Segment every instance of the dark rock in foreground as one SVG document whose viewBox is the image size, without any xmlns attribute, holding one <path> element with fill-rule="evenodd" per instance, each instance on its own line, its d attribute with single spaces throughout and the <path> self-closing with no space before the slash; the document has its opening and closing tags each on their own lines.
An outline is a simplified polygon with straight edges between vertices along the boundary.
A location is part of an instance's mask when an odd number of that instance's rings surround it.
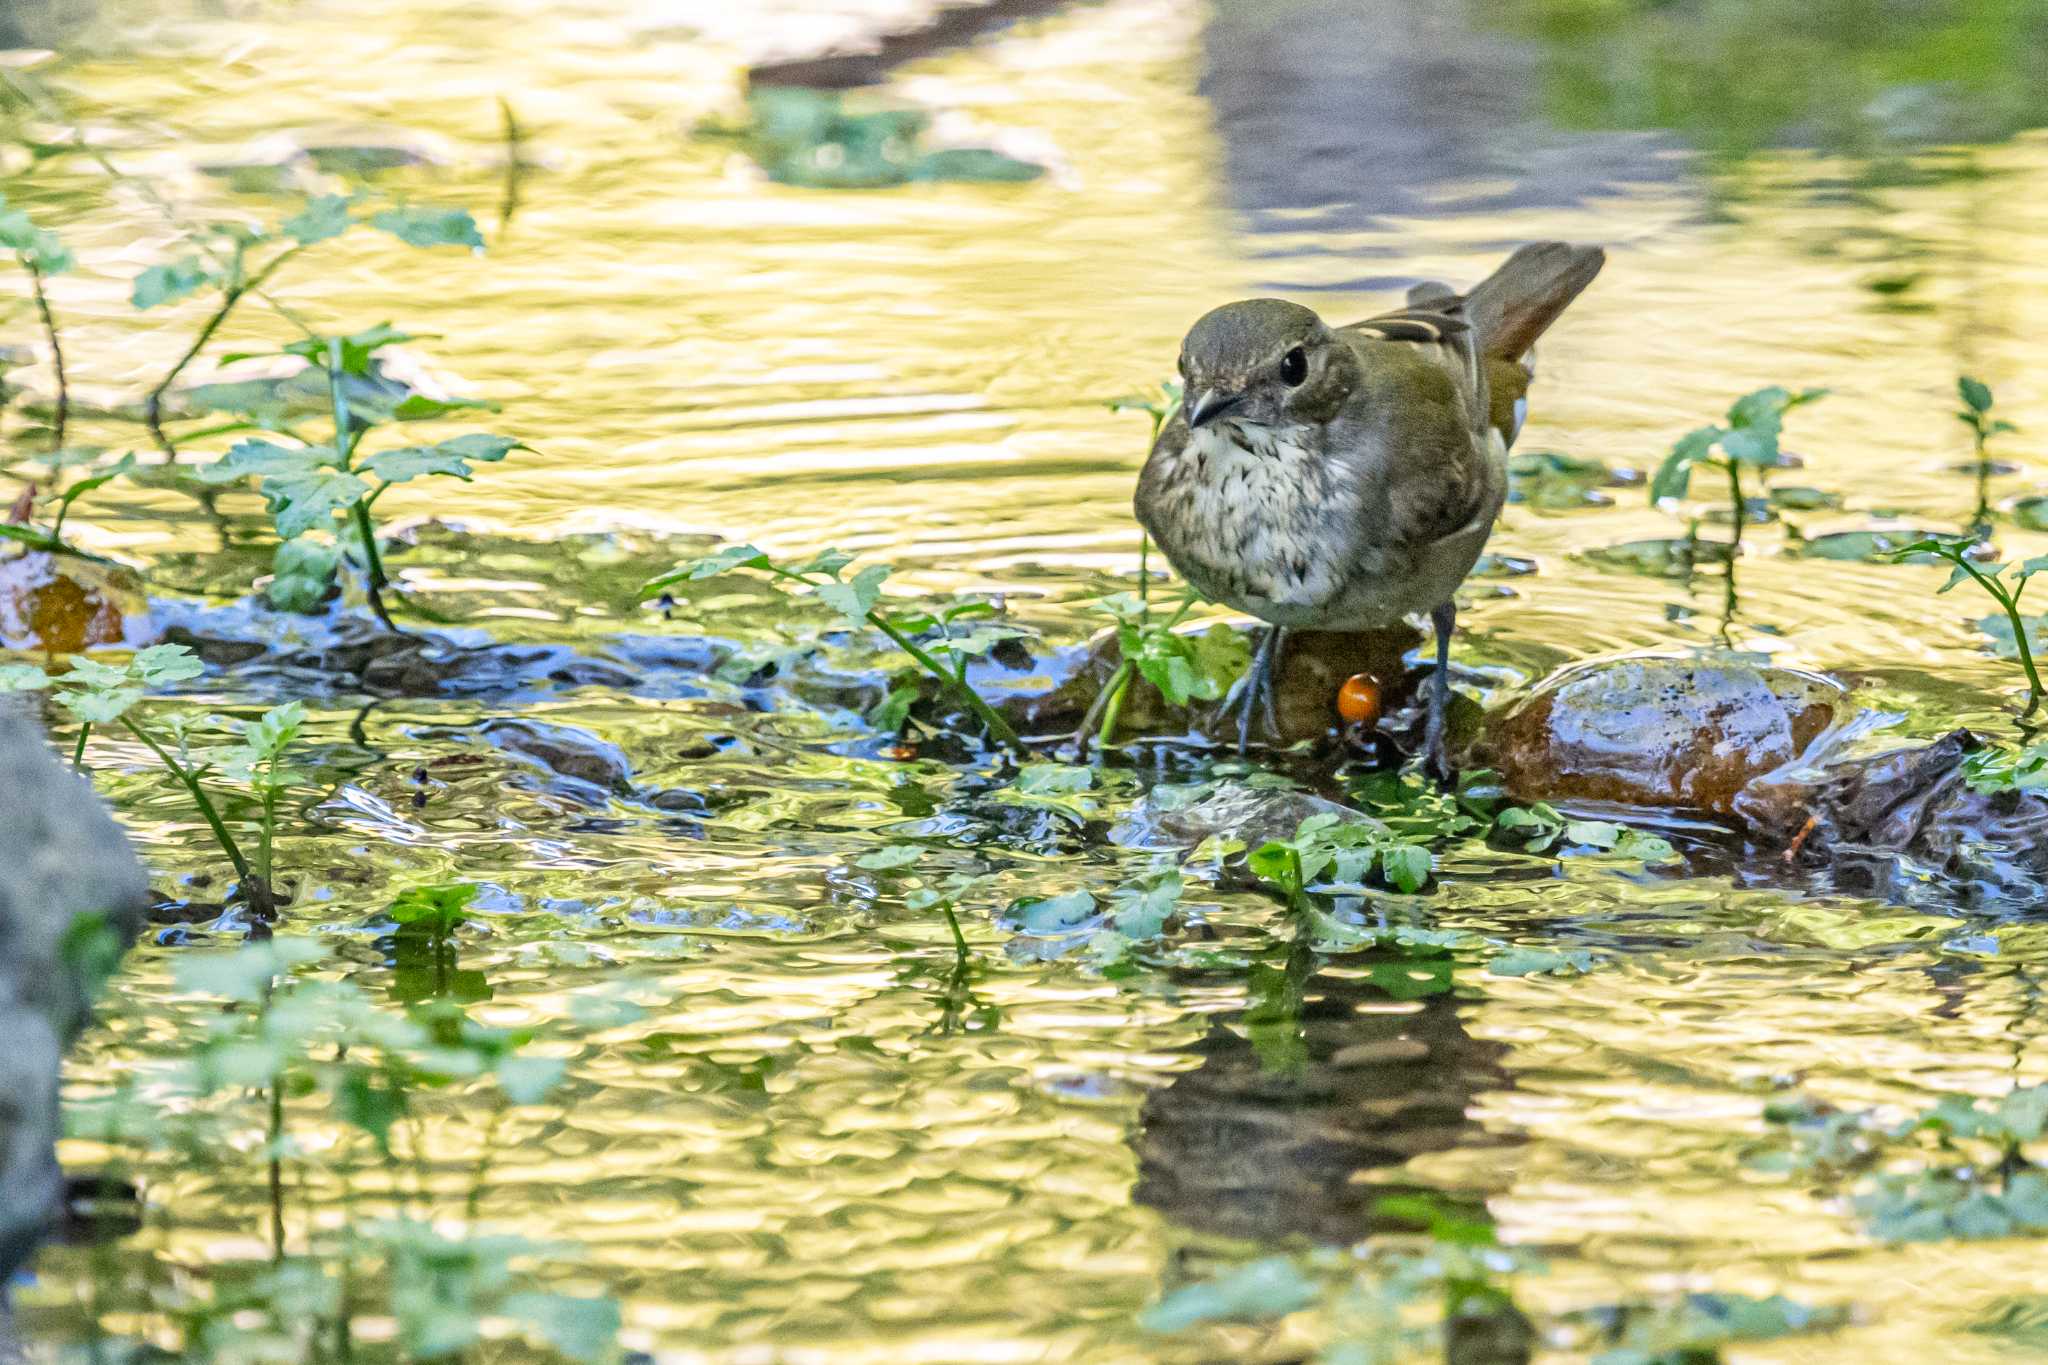
<svg viewBox="0 0 2048 1365">
<path fill-rule="evenodd" d="M 53 1146 L 59 1133 L 59 1072 L 65 1049 L 85 1025 L 99 977 L 142 929 L 150 897 L 147 881 L 121 830 L 85 782 L 56 761 L 39 726 L 19 706 L 0 707 L 0 824 L 0 1009 L 0 1025 L 8 1044 L 0 1054 L 0 1279 L 11 1278 L 29 1259 L 57 1216 L 62 1186 Z"/>
</svg>

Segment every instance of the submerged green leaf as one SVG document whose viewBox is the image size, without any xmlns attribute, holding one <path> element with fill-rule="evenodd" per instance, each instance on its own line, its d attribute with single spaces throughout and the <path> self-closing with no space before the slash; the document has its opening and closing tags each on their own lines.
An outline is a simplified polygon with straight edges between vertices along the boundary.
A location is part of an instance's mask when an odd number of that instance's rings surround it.
<svg viewBox="0 0 2048 1365">
<path fill-rule="evenodd" d="M 131 291 L 131 303 L 136 309 L 145 311 L 184 298 L 217 281 L 218 276 L 196 257 L 188 257 L 172 263 L 150 267 L 136 278 Z"/>
<path fill-rule="evenodd" d="M 1179 1332 L 1204 1322 L 1223 1320 L 1262 1320 L 1284 1316 L 1310 1306 L 1319 1297 L 1319 1287 L 1288 1257 L 1274 1256 L 1252 1262 L 1213 1279 L 1181 1288 L 1145 1310 L 1139 1321 L 1149 1331 L 1165 1333 Z"/>
<path fill-rule="evenodd" d="M 353 224 L 352 209 L 355 201 L 351 197 L 339 195 L 323 195 L 308 199 L 302 210 L 282 224 L 282 231 L 303 246 L 309 246 L 343 235 Z"/>
<path fill-rule="evenodd" d="M 370 219 L 372 226 L 416 247 L 458 246 L 481 252 L 486 244 L 468 210 L 409 207 L 380 211 Z"/>
</svg>

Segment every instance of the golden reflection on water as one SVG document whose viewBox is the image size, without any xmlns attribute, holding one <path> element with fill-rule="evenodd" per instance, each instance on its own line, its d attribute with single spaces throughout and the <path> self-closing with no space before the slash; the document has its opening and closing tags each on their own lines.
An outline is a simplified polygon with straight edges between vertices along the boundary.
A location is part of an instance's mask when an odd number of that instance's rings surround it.
<svg viewBox="0 0 2048 1365">
<path fill-rule="evenodd" d="M 528 539 L 619 530 L 728 534 L 788 552 L 834 543 L 906 566 L 915 585 L 998 587 L 1077 634 L 1076 602 L 1137 563 L 1128 499 L 1144 425 L 1102 406 L 1167 374 L 1187 322 L 1214 303 L 1255 292 L 1299 292 L 1336 317 L 1386 302 L 1342 288 L 1362 267 L 1472 281 L 1513 241 L 1551 235 L 1612 243 L 1608 270 L 1548 342 L 1525 443 L 1645 468 L 1680 434 L 1764 382 L 1834 389 L 1792 423 L 1801 481 L 1845 493 L 1849 510 L 1803 518 L 1809 536 L 1894 509 L 1916 523 L 1955 526 L 1971 509 L 1952 382 L 1967 367 L 2030 429 L 2048 409 L 2048 139 L 1983 151 L 1979 186 L 1882 190 L 1877 209 L 1804 194 L 1846 168 L 1789 154 L 1757 172 L 1772 185 L 1719 218 L 1690 180 L 1621 188 L 1581 207 L 1364 222 L 1350 233 L 1242 232 L 1216 182 L 1216 138 L 1195 87 L 1201 12 L 1163 0 L 1080 6 L 986 46 L 906 69 L 900 93 L 1053 154 L 1043 182 L 837 194 L 778 187 L 688 127 L 734 100 L 743 56 L 789 34 L 793 8 L 525 3 L 425 7 L 381 1 L 247 9 L 200 25 L 166 16 L 133 32 L 134 50 L 65 67 L 89 128 L 192 218 L 269 211 L 200 173 L 283 129 L 359 125 L 400 130 L 440 161 L 404 181 L 421 196 L 475 205 L 494 246 L 476 260 L 344 241 L 287 275 L 279 295 L 323 327 L 404 322 L 447 383 L 507 404 L 499 425 L 535 446 L 460 493 L 397 491 L 388 508 Z M 326 800 L 291 855 L 314 872 L 300 927 L 354 934 L 385 902 L 353 865 L 368 856 L 400 882 L 473 876 L 503 892 L 468 966 L 492 980 L 491 1024 L 561 1023 L 574 991 L 619 987 L 648 1011 L 638 1023 L 578 1035 L 562 1102 L 512 1121 L 485 1214 L 589 1249 L 571 1282 L 622 1296 L 632 1342 L 669 1360 L 948 1361 L 1200 1359 L 1210 1348 L 1142 1337 L 1132 1320 L 1194 1235 L 1133 1198 L 1137 1108 L 1244 993 L 1218 981 L 1110 983 L 1076 965 L 1003 962 L 985 921 L 969 927 L 997 965 L 976 987 L 997 1028 L 950 1034 L 936 991 L 904 976 L 905 957 L 946 958 L 943 928 L 835 885 L 865 832 L 905 822 L 891 789 L 944 775 L 834 756 L 804 716 L 759 717 L 759 736 L 690 772 L 730 800 L 699 841 L 636 818 L 614 832 L 567 828 L 577 808 L 484 766 L 414 812 L 402 774 L 444 750 L 423 728 L 473 719 L 473 706 L 419 701 L 368 717 L 387 760 Z M 1597 874 L 1525 883 L 1447 882 L 1441 922 L 1534 941 L 1562 924 L 1623 949 L 1623 964 L 1578 980 L 1476 978 L 1458 1027 L 1502 1048 L 1507 1082 L 1473 1101 L 1475 1124 L 1506 1139 L 1416 1157 L 1408 1174 L 1488 1195 L 1508 1237 L 1561 1252 L 1527 1295 L 1549 1308 L 1703 1286 L 1867 1305 L 1876 1326 L 1744 1350 L 1753 1362 L 2003 1358 L 1956 1327 L 1993 1296 L 2035 1284 L 2032 1243 L 1873 1248 L 1840 1207 L 1740 1167 L 1764 1093 L 1796 1082 L 1837 1103 L 1914 1105 L 1929 1091 L 2039 1082 L 2030 969 L 1944 951 L 1955 922 L 1871 905 Z M 1944 704 L 1989 717 L 2007 667 L 1985 657 L 1931 571 L 1791 559 L 1775 527 L 1755 534 L 1742 576 L 1742 642 L 1799 665 L 1869 672 L 1871 693 L 1936 727 L 1921 671 L 1958 676 Z M 1710 641 L 1721 591 L 1592 568 L 1580 551 L 1684 530 L 1625 487 L 1609 511 L 1510 510 L 1494 545 L 1539 567 L 1471 610 L 1462 654 L 1510 683 L 1589 653 Z M 97 208 L 65 226 L 86 267 L 56 287 L 84 395 L 128 397 L 190 337 L 195 305 L 134 317 L 125 282 L 174 240 L 142 197 L 71 171 Z M 552 639 L 617 631 L 634 609 L 570 592 L 511 553 L 415 581 Z M 154 1246 L 187 1267 L 253 1250 L 263 1191 L 238 1175 L 171 1165 L 152 1172 L 151 1201 L 175 1216 Z M 77 1070 L 87 1080 L 179 1052 L 198 1007 L 170 988 L 167 950 L 142 951 Z M 731 718 L 685 704 L 606 699 L 543 709 L 620 742 L 646 774 Z M 205 864 L 176 794 L 134 776 L 109 782 L 166 877 Z M 99 542 L 144 556 L 206 550 L 211 532 L 177 505 L 133 494 Z M 1885 233 L 1927 242 L 1928 311 L 1885 311 L 1867 286 Z M 457 1189 L 481 1134 L 457 1112 L 433 1124 L 434 1179 Z M 500 96 L 529 131 L 517 213 L 504 225 Z M 56 1323 L 80 1263 L 56 1255 L 29 1313 Z M 337 967 L 380 989 L 373 953 L 355 945 Z M 1263 905 L 1230 896 L 1216 918 L 1261 923 Z M 285 335 L 251 309 L 236 338 Z M 321 742 L 344 745 L 347 714 L 321 717 Z M 111 742 L 94 750 L 103 770 L 137 756 Z M 2033 473 L 2000 480 L 2001 498 L 2035 489 Z M 1017 867 L 1003 895 L 1044 889 Z"/>
</svg>

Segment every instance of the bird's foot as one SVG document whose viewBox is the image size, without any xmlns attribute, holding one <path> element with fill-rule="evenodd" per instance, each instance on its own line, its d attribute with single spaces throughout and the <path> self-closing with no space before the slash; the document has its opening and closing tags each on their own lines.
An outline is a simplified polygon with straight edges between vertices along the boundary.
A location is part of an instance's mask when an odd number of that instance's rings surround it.
<svg viewBox="0 0 2048 1365">
<path fill-rule="evenodd" d="M 1280 734 L 1275 698 L 1274 663 L 1280 632 L 1279 627 L 1268 627 L 1247 671 L 1226 704 L 1236 712 L 1238 720 L 1237 754 L 1242 758 L 1248 753 L 1254 716 L 1262 711 L 1268 734 L 1277 740 Z"/>
</svg>

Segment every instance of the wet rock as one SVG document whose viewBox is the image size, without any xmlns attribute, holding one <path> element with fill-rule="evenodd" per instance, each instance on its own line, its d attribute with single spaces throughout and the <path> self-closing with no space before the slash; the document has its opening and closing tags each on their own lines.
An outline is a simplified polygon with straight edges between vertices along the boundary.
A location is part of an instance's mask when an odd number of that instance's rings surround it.
<svg viewBox="0 0 2048 1365">
<path fill-rule="evenodd" d="M 41 729 L 20 706 L 0 707 L 0 767 L 9 777 L 0 789 L 0 901 L 0 1033 L 8 1042 L 0 1057 L 0 1278 L 10 1278 L 26 1262 L 60 1211 L 62 1185 L 53 1147 L 59 1130 L 58 1087 L 63 1050 L 84 1026 L 101 976 L 143 927 L 148 883 L 122 832 L 86 783 L 53 758 Z M 88 934 L 89 916 L 98 918 L 106 932 Z"/>
<path fill-rule="evenodd" d="M 1959 730 L 1931 744 L 1908 747 L 1832 766 L 1803 782 L 1758 784 L 1736 806 L 1760 841 L 1790 849 L 1801 867 L 1821 869 L 1839 890 L 1939 909 L 2035 910 L 2048 898 L 2048 794 L 2036 791 L 1978 792 L 1966 782 L 1964 760 L 1981 745 L 1970 732 Z"/>
<path fill-rule="evenodd" d="M 1500 772 L 1508 792 L 1519 799 L 1592 801 L 1732 813 L 1737 796 L 1753 780 L 1794 760 L 1846 710 L 1846 695 L 1839 685 L 1819 675 L 1762 665 L 1731 657 L 1642 657 L 1593 661 L 1565 669 L 1491 723 L 1483 757 Z"/>
<path fill-rule="evenodd" d="M 206 665 L 222 668 L 232 667 L 262 657 L 269 652 L 269 646 L 261 642 L 224 638 L 200 634 L 183 625 L 171 625 L 164 633 L 164 642 L 186 646 Z"/>
<path fill-rule="evenodd" d="M 1341 804 L 1298 790 L 1230 782 L 1185 803 L 1178 793 L 1167 795 L 1156 789 L 1134 807 L 1111 833 L 1111 840 L 1121 846 L 1162 850 L 1191 848 L 1214 836 L 1242 839 L 1249 847 L 1271 840 L 1291 838 L 1305 819 L 1326 812 L 1346 819 L 1359 813 Z"/>
<path fill-rule="evenodd" d="M 126 569 L 69 556 L 34 552 L 0 560 L 0 643 L 13 650 L 41 649 L 53 654 L 80 653 L 97 644 L 147 644 L 152 637 L 147 602 L 140 580 Z"/>
<path fill-rule="evenodd" d="M 622 750 L 587 730 L 523 719 L 496 719 L 479 726 L 476 732 L 494 747 L 525 760 L 562 780 L 557 786 L 595 804 L 611 796 L 622 796 L 632 793 L 631 765 Z"/>
</svg>

